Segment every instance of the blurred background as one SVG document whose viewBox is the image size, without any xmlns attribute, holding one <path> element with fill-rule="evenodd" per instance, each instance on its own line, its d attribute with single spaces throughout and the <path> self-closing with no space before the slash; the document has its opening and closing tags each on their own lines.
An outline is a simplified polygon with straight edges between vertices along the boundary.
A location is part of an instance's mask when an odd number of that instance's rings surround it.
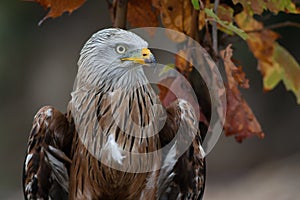
<svg viewBox="0 0 300 200">
<path fill-rule="evenodd" d="M 33 118 L 38 109 L 45 105 L 53 105 L 64 113 L 68 102 L 77 70 L 76 65 L 80 50 L 87 39 L 96 31 L 111 26 L 110 16 L 105 1 L 97 0 L 89 0 L 81 8 L 70 15 L 66 14 L 59 18 L 46 20 L 41 26 L 36 25 L 46 15 L 46 11 L 35 3 L 21 1 L 1 0 L 0 5 L 0 199 L 22 199 L 21 178 L 23 161 L 30 129 Z M 296 98 L 280 84 L 275 90 L 267 93 L 263 92 L 261 76 L 256 67 L 256 62 L 243 41 L 237 39 L 234 46 L 234 58 L 240 61 L 250 81 L 250 89 L 244 92 L 244 96 L 253 110 L 261 124 L 266 135 L 262 141 L 254 137 L 246 140 L 241 144 L 235 142 L 234 138 L 222 136 L 213 150 L 207 157 L 207 185 L 204 199 L 229 199 L 233 200 L 264 199 L 300 199 L 300 105 L 296 105 Z M 283 36 L 278 40 L 300 63 L 300 53 L 299 42 L 300 29 L 286 27 L 275 30 Z M 279 14 L 279 16 L 267 18 L 267 23 L 276 23 L 281 21 L 288 20 L 300 22 L 299 16 Z"/>
</svg>

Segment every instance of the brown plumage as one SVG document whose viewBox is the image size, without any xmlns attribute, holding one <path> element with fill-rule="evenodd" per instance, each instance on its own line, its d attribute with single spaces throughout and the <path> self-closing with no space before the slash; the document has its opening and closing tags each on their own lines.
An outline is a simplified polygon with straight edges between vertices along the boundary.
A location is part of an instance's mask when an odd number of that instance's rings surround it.
<svg viewBox="0 0 300 200">
<path fill-rule="evenodd" d="M 54 108 L 49 106 L 41 108 L 35 116 L 29 139 L 26 157 L 24 162 L 23 185 L 25 199 L 164 199 L 202 199 L 205 180 L 205 164 L 201 144 L 201 138 L 197 125 L 197 119 L 191 105 L 183 100 L 178 100 L 172 103 L 168 108 L 164 109 L 141 68 L 142 64 L 152 63 L 155 59 L 147 47 L 147 43 L 135 34 L 119 29 L 105 29 L 93 35 L 84 46 L 78 63 L 79 67 L 77 77 L 67 111 L 64 115 Z M 180 153 L 182 149 L 186 150 Z"/>
</svg>

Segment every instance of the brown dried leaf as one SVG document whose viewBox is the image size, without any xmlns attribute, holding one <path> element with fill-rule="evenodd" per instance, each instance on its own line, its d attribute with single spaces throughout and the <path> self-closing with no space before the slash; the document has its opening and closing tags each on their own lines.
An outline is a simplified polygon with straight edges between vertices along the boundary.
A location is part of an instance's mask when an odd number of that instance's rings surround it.
<svg viewBox="0 0 300 200">
<path fill-rule="evenodd" d="M 217 15 L 220 19 L 221 20 L 225 22 L 231 23 L 233 22 L 233 18 L 234 10 L 229 6 L 225 4 L 220 4 L 218 7 Z M 219 24 L 217 24 L 218 29 L 228 34 L 232 35 L 234 33 L 231 31 L 225 27 L 224 27 Z"/>
<path fill-rule="evenodd" d="M 148 0 L 129 0 L 128 3 L 127 17 L 128 21 L 132 27 L 156 27 L 159 25 L 158 18 L 158 11 L 153 7 L 152 6 L 152 2 Z"/>
<path fill-rule="evenodd" d="M 244 73 L 239 71 L 240 69 L 236 67 L 232 61 L 231 62 L 232 52 L 231 45 L 228 45 L 225 50 L 221 51 L 220 54 L 224 61 L 225 69 L 227 77 L 228 83 L 226 86 L 227 92 L 226 91 L 227 102 L 227 106 L 226 121 L 224 127 L 225 133 L 227 136 L 231 135 L 235 135 L 235 137 L 238 142 L 242 142 L 242 140 L 253 135 L 257 135 L 259 138 L 263 138 L 264 134 L 261 129 L 261 127 L 254 114 L 249 106 L 242 96 L 238 88 L 238 84 L 244 87 L 248 87 L 248 81 L 245 77 Z"/>
<path fill-rule="evenodd" d="M 193 8 L 190 0 L 179 0 L 175 1 L 163 0 L 154 0 L 153 4 L 159 11 L 160 9 L 161 20 L 164 26 L 167 28 L 178 31 L 190 36 L 191 34 L 192 28 L 191 23 L 192 25 L 192 14 Z M 176 34 L 174 35 L 170 33 L 172 32 L 166 32 L 170 38 L 174 41 L 179 42 L 183 42 L 186 38 L 186 36 L 182 35 L 183 36 Z"/>
<path fill-rule="evenodd" d="M 82 6 L 85 1 L 86 0 L 27 0 L 29 1 L 33 1 L 38 3 L 47 9 L 50 8 L 50 10 L 48 13 L 39 23 L 40 25 L 45 19 L 50 18 L 55 18 L 62 15 L 64 12 L 68 12 L 71 13 L 75 10 Z"/>
<path fill-rule="evenodd" d="M 246 138 L 256 135 L 260 138 L 264 138 L 264 134 L 261 129 L 261 127 L 254 114 L 251 109 L 247 103 L 241 96 L 240 92 L 236 89 L 232 90 L 228 85 L 226 87 L 227 91 L 226 95 L 227 99 L 227 107 L 226 120 L 224 126 L 224 128 L 226 136 L 229 136 L 234 135 L 236 140 L 239 142 L 241 142 Z"/>
<path fill-rule="evenodd" d="M 240 28 L 247 32 L 248 31 L 248 36 L 247 42 L 251 51 L 253 52 L 254 56 L 258 59 L 268 63 L 272 63 L 272 59 L 271 58 L 273 54 L 274 50 L 274 42 L 279 36 L 278 34 L 272 31 L 267 29 L 263 29 L 263 24 L 257 21 L 251 16 L 246 14 L 246 12 L 241 12 L 241 13 L 235 16 L 236 23 L 237 23 Z M 251 32 L 254 30 L 263 30 L 256 32 Z"/>
<path fill-rule="evenodd" d="M 218 7 L 217 16 L 223 21 L 232 22 L 233 20 L 233 16 L 234 12 L 233 8 L 232 8 L 229 6 L 225 4 L 220 4 Z"/>
<path fill-rule="evenodd" d="M 184 99 L 188 102 L 193 106 L 194 110 L 198 110 L 199 112 L 198 120 L 208 126 L 208 122 L 205 116 L 202 111 L 202 110 L 197 101 L 191 94 L 192 93 L 188 90 L 192 88 L 188 86 L 187 87 L 188 81 L 182 76 L 179 76 L 175 77 L 168 77 L 160 81 L 159 85 L 158 83 L 159 92 L 160 90 L 159 97 L 162 103 L 165 107 L 167 107 L 178 98 Z M 175 94 L 171 91 L 176 91 L 176 96 Z"/>
<path fill-rule="evenodd" d="M 249 88 L 249 81 L 246 77 L 246 75 L 243 71 L 241 66 L 237 66 L 239 67 L 236 67 L 231 71 L 232 75 L 235 80 L 239 85 L 240 87 L 245 88 Z"/>
<path fill-rule="evenodd" d="M 206 7 L 210 5 L 210 1 L 208 0 L 201 0 L 199 1 L 200 5 L 200 9 L 198 19 L 198 29 L 201 30 L 202 30 L 205 25 L 206 25 L 206 16 L 204 11 L 202 10 Z"/>
</svg>

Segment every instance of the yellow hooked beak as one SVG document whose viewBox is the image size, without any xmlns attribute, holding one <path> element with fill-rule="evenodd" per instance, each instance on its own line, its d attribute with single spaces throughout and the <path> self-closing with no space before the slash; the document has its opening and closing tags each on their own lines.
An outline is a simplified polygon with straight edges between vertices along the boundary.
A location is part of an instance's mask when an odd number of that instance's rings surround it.
<svg viewBox="0 0 300 200">
<path fill-rule="evenodd" d="M 136 63 L 143 64 L 151 63 L 155 63 L 155 59 L 153 55 L 149 49 L 147 48 L 142 48 L 144 49 L 132 51 L 125 55 L 120 59 L 123 61 L 132 61 Z"/>
</svg>

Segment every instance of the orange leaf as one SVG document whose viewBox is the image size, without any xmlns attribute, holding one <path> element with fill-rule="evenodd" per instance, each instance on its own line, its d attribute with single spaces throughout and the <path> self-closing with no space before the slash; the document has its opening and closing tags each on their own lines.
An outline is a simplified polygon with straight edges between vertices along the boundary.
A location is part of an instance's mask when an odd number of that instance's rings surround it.
<svg viewBox="0 0 300 200">
<path fill-rule="evenodd" d="M 50 8 L 50 10 L 48 13 L 39 23 L 40 25 L 45 19 L 50 18 L 55 18 L 62 15 L 64 12 L 68 12 L 71 13 L 75 10 L 82 6 L 82 4 L 86 1 L 84 0 L 27 0 L 29 1 L 33 1 L 38 3 L 47 9 Z"/>
<path fill-rule="evenodd" d="M 184 58 L 188 58 L 189 52 L 188 54 L 187 50 L 181 50 L 177 52 L 175 56 L 175 65 L 182 74 L 187 75 L 190 73 L 193 67 L 192 63 L 192 59 L 187 60 Z"/>
<path fill-rule="evenodd" d="M 129 0 L 128 4 L 127 17 L 128 21 L 132 27 L 157 27 L 159 23 L 158 20 L 158 14 L 157 10 L 153 7 L 152 6 L 152 2 L 148 0 Z"/>
<path fill-rule="evenodd" d="M 238 84 L 243 87 L 248 87 L 248 81 L 245 77 L 245 73 L 241 72 L 241 68 L 237 68 L 231 60 L 232 52 L 231 45 L 228 45 L 225 50 L 221 51 L 220 54 L 224 61 L 225 69 L 227 77 L 228 83 L 226 86 L 227 108 L 226 119 L 225 126 L 224 124 L 225 133 L 227 136 L 231 135 L 235 135 L 236 141 L 240 142 L 244 139 L 253 135 L 257 135 L 259 138 L 263 138 L 264 134 L 261 129 L 261 127 L 254 114 L 249 106 L 242 96 L 238 88 Z"/>
<path fill-rule="evenodd" d="M 199 13 L 198 22 L 198 29 L 201 30 L 202 30 L 206 23 L 205 11 L 204 13 L 204 11 L 200 11 Z"/>
<path fill-rule="evenodd" d="M 273 55 L 274 47 L 274 42 L 279 36 L 278 34 L 272 31 L 267 29 L 263 29 L 263 24 L 257 21 L 251 16 L 246 14 L 246 12 L 241 12 L 241 13 L 235 16 L 236 22 L 240 28 L 242 28 L 245 32 L 249 31 L 248 36 L 247 42 L 251 51 L 252 51 L 255 57 L 260 60 L 271 63 L 272 62 L 271 57 Z M 263 31 L 254 32 L 250 32 L 254 30 L 261 30 Z"/>
</svg>

